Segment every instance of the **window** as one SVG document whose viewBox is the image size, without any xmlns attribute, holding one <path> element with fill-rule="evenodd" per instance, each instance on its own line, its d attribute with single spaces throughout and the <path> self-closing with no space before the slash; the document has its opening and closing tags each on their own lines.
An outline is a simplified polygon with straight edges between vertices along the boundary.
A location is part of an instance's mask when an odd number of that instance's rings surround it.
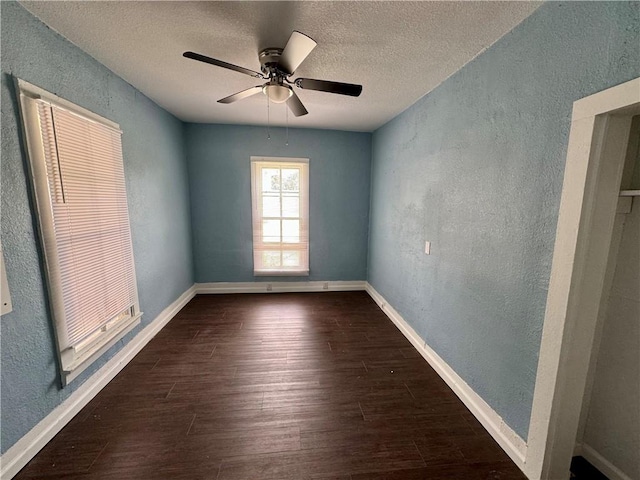
<svg viewBox="0 0 640 480">
<path fill-rule="evenodd" d="M 140 322 L 140 317 L 126 196 L 120 131 L 118 125 L 25 82 L 19 80 L 20 102 L 44 255 L 51 309 L 55 326 L 63 384 L 68 383 L 93 361 Z"/>
<path fill-rule="evenodd" d="M 293 275 L 305 276 L 309 274 L 308 169 L 308 159 L 252 157 L 252 198 L 254 275 Z"/>
</svg>

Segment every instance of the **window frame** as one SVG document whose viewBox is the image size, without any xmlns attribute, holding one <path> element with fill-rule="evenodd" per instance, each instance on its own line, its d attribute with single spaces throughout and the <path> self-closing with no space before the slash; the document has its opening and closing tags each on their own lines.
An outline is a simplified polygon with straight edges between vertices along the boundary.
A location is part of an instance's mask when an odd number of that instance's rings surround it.
<svg viewBox="0 0 640 480">
<path fill-rule="evenodd" d="M 309 158 L 273 157 L 251 156 L 252 231 L 253 275 L 257 277 L 262 276 L 309 276 Z M 261 174 L 262 168 L 282 168 L 288 164 L 300 168 L 299 217 L 272 217 L 281 220 L 297 218 L 300 223 L 300 241 L 296 243 L 280 242 L 276 244 L 264 242 L 262 234 L 262 222 L 264 218 L 259 208 L 258 202 L 262 197 L 261 185 L 262 179 Z M 265 250 L 278 251 L 296 250 L 302 253 L 301 265 L 297 267 L 264 268 L 260 256 Z"/>
<path fill-rule="evenodd" d="M 66 336 L 67 326 L 65 314 L 58 247 L 54 223 L 53 198 L 54 193 L 50 191 L 47 173 L 45 148 L 40 127 L 40 119 L 38 111 L 38 102 L 43 101 L 51 105 L 68 111 L 88 121 L 105 126 L 122 133 L 118 124 L 46 91 L 21 79 L 15 78 L 16 91 L 19 95 L 20 115 L 28 161 L 29 174 L 36 211 L 39 238 L 42 248 L 50 312 L 53 320 L 61 382 L 63 387 L 69 383 L 118 341 L 140 324 L 142 315 L 140 310 L 134 259 L 132 265 L 134 303 L 126 314 L 117 316 L 104 324 L 84 339 L 72 346 L 63 346 L 60 340 Z M 132 256 L 134 250 L 129 242 Z"/>
</svg>

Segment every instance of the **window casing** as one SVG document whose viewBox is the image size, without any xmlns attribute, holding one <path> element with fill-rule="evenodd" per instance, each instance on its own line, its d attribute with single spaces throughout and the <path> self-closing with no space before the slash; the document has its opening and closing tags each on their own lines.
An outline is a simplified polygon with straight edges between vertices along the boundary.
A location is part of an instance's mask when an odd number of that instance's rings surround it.
<svg viewBox="0 0 640 480">
<path fill-rule="evenodd" d="M 278 275 L 303 276 L 309 275 L 309 160 L 301 158 L 251 157 L 254 276 Z"/>
<path fill-rule="evenodd" d="M 125 186 L 120 129 L 118 125 L 19 79 L 20 103 L 40 233 L 43 248 L 50 304 L 55 327 L 63 385 L 67 384 L 117 341 L 139 324 L 141 315 L 138 299 Z"/>
</svg>

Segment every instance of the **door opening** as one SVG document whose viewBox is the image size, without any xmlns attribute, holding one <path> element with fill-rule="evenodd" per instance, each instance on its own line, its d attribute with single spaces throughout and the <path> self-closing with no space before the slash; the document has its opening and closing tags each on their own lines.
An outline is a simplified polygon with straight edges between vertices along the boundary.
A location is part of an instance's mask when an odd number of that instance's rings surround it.
<svg viewBox="0 0 640 480">
<path fill-rule="evenodd" d="M 525 464 L 525 472 L 530 479 L 569 479 L 569 467 L 575 444 L 595 334 L 605 289 L 610 248 L 614 239 L 615 222 L 633 118 L 640 113 L 640 78 L 574 102 L 573 112 L 562 194 L 534 396 Z"/>
</svg>

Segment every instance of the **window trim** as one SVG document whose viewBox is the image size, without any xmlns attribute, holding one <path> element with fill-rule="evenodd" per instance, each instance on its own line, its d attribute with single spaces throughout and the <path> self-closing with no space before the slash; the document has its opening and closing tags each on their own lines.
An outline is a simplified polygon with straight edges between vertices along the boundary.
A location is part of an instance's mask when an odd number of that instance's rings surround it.
<svg viewBox="0 0 640 480">
<path fill-rule="evenodd" d="M 310 256 L 309 251 L 310 247 L 309 230 L 309 158 L 278 157 L 250 156 L 251 168 L 251 191 L 252 213 L 252 241 L 253 275 L 256 277 L 266 276 L 295 277 L 309 277 L 309 262 Z M 306 269 L 256 269 L 256 240 L 259 236 L 258 233 L 262 231 L 257 225 L 255 216 L 258 212 L 257 197 L 257 180 L 256 176 L 259 163 L 267 163 L 282 164 L 289 163 L 306 165 L 304 175 L 301 175 L 300 196 L 300 214 L 299 218 L 302 223 L 301 227 L 301 231 L 306 232 L 306 242 L 300 242 L 296 244 L 290 244 L 290 250 L 300 250 L 306 252 Z M 263 242 L 259 242 L 260 247 L 267 246 Z M 282 250 L 281 245 L 277 249 Z M 262 214 L 259 219 L 263 219 Z"/>
<path fill-rule="evenodd" d="M 32 126 L 40 124 L 36 101 L 41 100 L 80 116 L 89 121 L 97 123 L 122 133 L 118 124 L 74 104 L 25 81 L 14 77 L 16 89 L 19 99 L 21 121 L 28 161 L 29 175 L 31 177 L 32 191 L 36 212 L 39 237 L 42 248 L 49 305 L 49 310 L 52 316 L 56 340 L 58 361 L 62 386 L 66 386 L 99 357 L 140 323 L 142 315 L 140 309 L 137 282 L 134 282 L 134 295 L 135 301 L 131 308 L 130 315 L 119 321 L 106 324 L 76 346 L 62 349 L 60 345 L 60 334 L 66 327 L 59 266 L 58 247 L 56 242 L 52 199 L 46 173 L 45 155 L 42 137 L 39 129 Z M 132 264 L 133 274 L 135 279 L 135 264 Z"/>
</svg>

